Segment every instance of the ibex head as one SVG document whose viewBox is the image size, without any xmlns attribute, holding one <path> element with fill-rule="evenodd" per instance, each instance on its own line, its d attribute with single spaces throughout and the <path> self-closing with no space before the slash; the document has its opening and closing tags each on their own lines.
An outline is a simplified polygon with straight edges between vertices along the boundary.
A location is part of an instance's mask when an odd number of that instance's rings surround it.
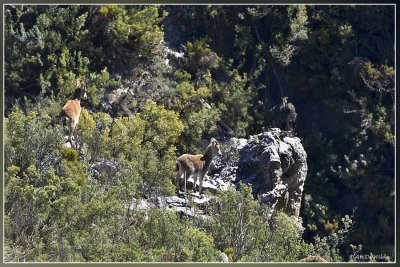
<svg viewBox="0 0 400 267">
<path fill-rule="evenodd" d="M 213 137 L 212 139 L 211 137 L 210 145 L 212 149 L 214 155 L 222 156 L 221 147 L 220 143 Z"/>
<path fill-rule="evenodd" d="M 87 99 L 86 87 L 86 83 L 84 82 L 82 82 L 78 79 L 76 82 L 76 87 L 75 91 L 77 92 L 77 97 L 80 99 Z"/>
</svg>

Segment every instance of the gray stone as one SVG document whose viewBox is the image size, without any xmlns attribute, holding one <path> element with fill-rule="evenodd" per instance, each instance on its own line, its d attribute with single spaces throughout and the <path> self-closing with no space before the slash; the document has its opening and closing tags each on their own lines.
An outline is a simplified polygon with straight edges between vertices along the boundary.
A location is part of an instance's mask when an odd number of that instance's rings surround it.
<svg viewBox="0 0 400 267">
<path fill-rule="evenodd" d="M 255 193 L 259 195 L 261 200 L 275 210 L 281 210 L 298 218 L 300 209 L 302 193 L 307 172 L 306 154 L 299 138 L 290 136 L 292 134 L 286 131 L 282 131 L 278 128 L 273 128 L 266 132 L 250 137 L 246 145 L 240 152 L 240 157 L 238 165 L 237 181 L 255 184 Z"/>
<path fill-rule="evenodd" d="M 181 190 L 176 196 L 166 197 L 159 196 L 144 203 L 136 203 L 136 207 L 143 209 L 150 207 L 170 209 L 188 216 L 193 216 L 197 218 L 208 217 L 207 210 L 215 201 L 219 192 L 235 188 L 240 181 L 247 184 L 251 184 L 253 188 L 253 193 L 259 197 L 260 201 L 269 207 L 271 215 L 277 210 L 281 210 L 297 218 L 299 214 L 304 184 L 307 173 L 307 156 L 299 138 L 293 137 L 291 133 L 273 127 L 266 132 L 243 139 L 233 138 L 224 144 L 226 151 L 236 150 L 238 159 L 227 158 L 219 160 L 218 167 L 204 177 L 203 186 L 212 196 L 191 192 L 194 185 L 192 176 L 187 181 L 187 199 Z M 112 163 L 107 163 L 106 166 L 113 168 Z"/>
<path fill-rule="evenodd" d="M 248 140 L 243 138 L 231 138 L 228 143 L 228 145 L 232 148 L 239 150 L 240 150 L 247 144 Z"/>
<path fill-rule="evenodd" d="M 221 261 L 219 262 L 229 262 L 229 259 L 227 255 L 223 252 L 221 254 Z"/>
<path fill-rule="evenodd" d="M 181 198 L 177 196 L 174 196 L 170 197 L 165 197 L 165 200 L 169 207 L 181 207 L 185 206 L 186 202 L 190 207 L 190 203 L 183 198 Z"/>
<path fill-rule="evenodd" d="M 191 210 L 188 206 L 188 208 L 184 207 L 172 207 L 174 208 L 170 208 L 173 210 L 184 215 L 186 215 L 190 217 L 193 217 L 195 215 Z"/>
</svg>

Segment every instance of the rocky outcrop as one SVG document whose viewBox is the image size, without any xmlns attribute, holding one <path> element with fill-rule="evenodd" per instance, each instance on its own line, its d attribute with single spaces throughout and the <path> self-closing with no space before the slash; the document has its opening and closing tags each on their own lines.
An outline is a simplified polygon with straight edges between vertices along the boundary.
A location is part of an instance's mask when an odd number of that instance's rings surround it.
<svg viewBox="0 0 400 267">
<path fill-rule="evenodd" d="M 290 132 L 282 131 L 278 128 L 273 128 L 268 131 L 257 135 L 252 136 L 248 139 L 231 138 L 228 142 L 223 145 L 224 148 L 223 157 L 215 160 L 206 181 L 203 184 L 204 189 L 215 196 L 220 190 L 226 190 L 231 187 L 237 187 L 240 182 L 252 185 L 254 194 L 266 205 L 271 208 L 271 213 L 277 210 L 283 211 L 289 215 L 299 217 L 304 184 L 307 172 L 306 154 L 299 138 L 291 136 Z M 197 208 L 197 214 L 206 214 L 205 209 L 213 197 L 201 197 L 195 194 L 190 194 L 188 201 L 188 205 L 192 211 Z M 183 193 L 179 197 L 167 199 L 165 207 L 171 208 L 187 214 L 186 204 Z M 189 178 L 187 184 L 188 191 L 193 187 L 193 179 Z M 188 216 L 194 216 L 196 212 L 189 212 Z"/>
<path fill-rule="evenodd" d="M 125 205 L 125 207 L 134 210 L 139 209 L 137 210 L 147 211 L 152 208 L 165 209 L 177 212 L 185 216 L 194 217 L 202 219 L 208 219 L 208 206 L 213 204 L 214 196 L 204 196 L 200 197 L 198 194 L 192 193 L 188 193 L 187 199 L 182 192 L 179 196 L 170 196 L 166 197 L 162 196 L 152 198 L 147 200 L 143 199 L 134 200 L 130 205 Z"/>
<path fill-rule="evenodd" d="M 241 150 L 238 165 L 237 181 L 251 182 L 255 193 L 260 197 L 261 201 L 270 206 L 274 210 L 282 210 L 286 213 L 293 216 L 298 217 L 299 215 L 304 184 L 307 172 L 307 155 L 301 143 L 300 139 L 296 137 L 292 137 L 290 133 L 273 127 L 270 131 L 250 137 L 245 147 Z"/>
<path fill-rule="evenodd" d="M 304 184 L 307 172 L 306 154 L 299 138 L 291 136 L 290 132 L 282 131 L 277 128 L 273 128 L 268 131 L 245 139 L 232 138 L 227 142 L 223 144 L 223 156 L 214 160 L 209 173 L 203 182 L 203 194 L 193 193 L 193 186 L 199 187 L 193 184 L 193 178 L 189 178 L 187 182 L 187 195 L 186 199 L 184 192 L 180 192 L 175 196 L 166 197 L 160 196 L 145 200 L 138 200 L 131 204 L 130 208 L 145 210 L 152 208 L 164 208 L 173 210 L 188 216 L 193 216 L 206 218 L 209 213 L 208 211 L 219 192 L 233 188 L 237 188 L 240 182 L 252 185 L 253 192 L 263 203 L 271 208 L 271 213 L 277 210 L 281 210 L 291 216 L 298 217 L 300 209 Z M 110 180 L 118 167 L 114 162 L 103 160 L 92 164 L 91 168 L 94 177 L 100 177 L 99 173 L 110 173 Z"/>
</svg>

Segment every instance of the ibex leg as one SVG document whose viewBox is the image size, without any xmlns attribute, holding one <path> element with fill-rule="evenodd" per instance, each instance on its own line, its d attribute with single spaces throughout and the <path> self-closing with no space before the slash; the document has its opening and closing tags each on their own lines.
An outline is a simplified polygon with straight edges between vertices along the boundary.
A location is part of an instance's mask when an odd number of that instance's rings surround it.
<svg viewBox="0 0 400 267">
<path fill-rule="evenodd" d="M 181 182 L 182 174 L 178 169 L 178 171 L 175 178 L 175 185 L 177 190 L 179 191 L 181 188 Z"/>
<path fill-rule="evenodd" d="M 203 180 L 204 176 L 202 175 L 200 175 L 199 184 L 199 195 L 201 195 L 202 187 Z"/>
<path fill-rule="evenodd" d="M 194 174 L 193 177 L 193 184 L 194 182 L 193 187 L 193 192 L 196 192 L 196 187 L 198 175 L 196 174 Z"/>
</svg>

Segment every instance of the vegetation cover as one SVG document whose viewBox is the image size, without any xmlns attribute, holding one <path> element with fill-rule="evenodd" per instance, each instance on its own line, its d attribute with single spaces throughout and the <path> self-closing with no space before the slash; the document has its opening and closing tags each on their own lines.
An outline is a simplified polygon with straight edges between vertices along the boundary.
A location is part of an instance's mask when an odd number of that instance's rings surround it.
<svg viewBox="0 0 400 267">
<path fill-rule="evenodd" d="M 230 261 L 265 262 L 293 262 L 314 254 L 331 261 L 394 261 L 394 153 L 395 149 L 394 118 L 395 97 L 394 76 L 394 5 L 231 5 L 173 5 L 4 5 L 5 116 L 4 133 L 4 228 L 5 262 L 33 261 L 80 262 L 196 261 L 211 262 L 222 261 L 225 254 Z M 212 135 L 222 141 L 234 137 L 244 137 L 266 131 L 272 124 L 271 110 L 285 95 L 295 105 L 297 114 L 296 134 L 302 141 L 308 156 L 308 171 L 299 223 L 281 212 L 269 218 L 267 209 L 253 196 L 250 186 L 242 185 L 239 190 L 222 192 L 214 206 L 210 208 L 211 220 L 188 219 L 162 209 L 140 210 L 139 199 L 174 195 L 175 160 L 182 153 L 201 153 Z M 83 107 L 77 130 L 77 147 L 64 147 L 66 133 L 56 119 L 62 107 L 73 93 L 77 79 L 86 81 L 88 99 L 81 102 Z M 95 172 L 98 162 L 106 162 L 110 168 L 105 171 Z"/>
</svg>

